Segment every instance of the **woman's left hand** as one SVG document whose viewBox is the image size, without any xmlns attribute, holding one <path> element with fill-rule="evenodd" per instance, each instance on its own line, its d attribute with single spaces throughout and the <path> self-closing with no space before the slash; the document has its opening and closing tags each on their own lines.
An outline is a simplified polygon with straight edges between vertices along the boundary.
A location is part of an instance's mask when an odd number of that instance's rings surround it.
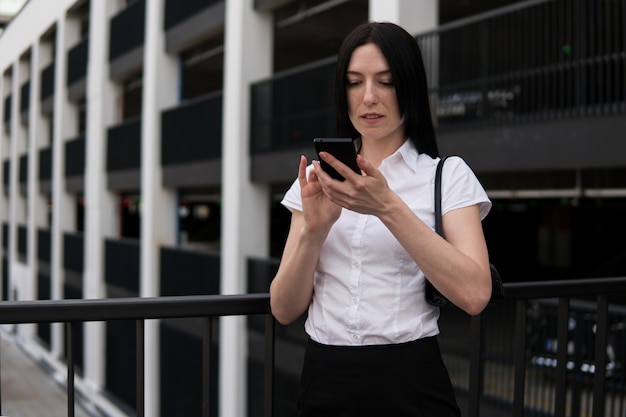
<svg viewBox="0 0 626 417">
<path fill-rule="evenodd" d="M 385 178 L 380 171 L 361 155 L 357 155 L 357 164 L 362 171 L 362 175 L 357 174 L 344 164 L 327 152 L 322 152 L 319 156 L 332 166 L 344 177 L 345 181 L 335 180 L 322 169 L 318 161 L 314 161 L 314 169 L 324 192 L 332 202 L 347 209 L 363 214 L 378 215 L 384 212 L 396 194 L 389 188 Z"/>
</svg>

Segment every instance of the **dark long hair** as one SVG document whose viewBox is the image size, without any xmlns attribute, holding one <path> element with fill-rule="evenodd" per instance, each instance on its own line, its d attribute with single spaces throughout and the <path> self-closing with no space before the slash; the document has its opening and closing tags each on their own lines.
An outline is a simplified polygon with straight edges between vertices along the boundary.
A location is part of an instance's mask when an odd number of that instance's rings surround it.
<svg viewBox="0 0 626 417">
<path fill-rule="evenodd" d="M 387 22 L 367 22 L 356 27 L 344 40 L 339 50 L 336 69 L 335 82 L 336 127 L 338 136 L 356 138 L 360 135 L 349 119 L 348 106 L 346 94 L 346 74 L 352 54 L 356 48 L 365 44 L 372 43 L 378 46 L 387 60 L 394 82 L 400 113 L 405 119 L 405 133 L 413 142 L 420 153 L 425 153 L 434 158 L 439 155 L 430 108 L 427 81 L 421 51 L 415 38 L 398 25 Z"/>
</svg>

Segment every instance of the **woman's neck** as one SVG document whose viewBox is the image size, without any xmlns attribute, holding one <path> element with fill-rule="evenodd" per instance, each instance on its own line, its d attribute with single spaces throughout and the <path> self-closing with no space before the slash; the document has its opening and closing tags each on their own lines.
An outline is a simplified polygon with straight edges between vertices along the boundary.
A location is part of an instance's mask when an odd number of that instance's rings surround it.
<svg viewBox="0 0 626 417">
<path fill-rule="evenodd" d="M 399 149 L 407 139 L 401 140 L 385 139 L 375 140 L 359 139 L 357 146 L 361 155 L 375 166 L 378 167 L 384 159 L 391 155 Z"/>
</svg>

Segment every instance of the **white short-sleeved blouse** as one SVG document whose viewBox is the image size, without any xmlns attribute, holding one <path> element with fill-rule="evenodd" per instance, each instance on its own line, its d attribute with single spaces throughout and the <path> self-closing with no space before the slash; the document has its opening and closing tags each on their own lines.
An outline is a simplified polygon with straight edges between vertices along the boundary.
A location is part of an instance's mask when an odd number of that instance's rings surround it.
<svg viewBox="0 0 626 417">
<path fill-rule="evenodd" d="M 332 345 L 364 345 L 401 343 L 438 334 L 439 309 L 426 303 L 424 296 L 424 275 L 418 266 L 390 232 L 377 217 L 343 209 L 340 217 L 331 230 L 322 248 L 314 278 L 314 292 L 304 329 L 315 342 Z M 407 140 L 398 150 L 383 161 L 379 168 L 391 187 L 425 223 L 434 229 L 434 177 L 438 160 L 424 154 L 419 154 L 411 141 Z M 482 220 L 492 207 L 487 194 L 470 168 L 461 158 L 456 157 L 446 160 L 442 178 L 442 212 L 478 204 Z M 302 210 L 300 188 L 297 179 L 282 199 L 282 204 L 290 210 Z"/>
</svg>

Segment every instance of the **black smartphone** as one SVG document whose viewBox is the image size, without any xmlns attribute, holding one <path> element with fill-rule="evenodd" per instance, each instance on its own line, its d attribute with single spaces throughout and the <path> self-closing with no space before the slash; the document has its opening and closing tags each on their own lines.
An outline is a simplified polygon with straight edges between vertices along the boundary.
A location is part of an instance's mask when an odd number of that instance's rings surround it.
<svg viewBox="0 0 626 417">
<path fill-rule="evenodd" d="M 361 171 L 357 165 L 356 160 L 357 153 L 353 139 L 349 138 L 314 138 L 313 142 L 320 161 L 321 166 L 324 171 L 328 173 L 331 177 L 340 181 L 344 181 L 346 179 L 341 175 L 332 167 L 320 158 L 319 157 L 319 153 L 324 151 L 329 153 L 349 167 L 356 173 L 361 174 Z"/>
</svg>

